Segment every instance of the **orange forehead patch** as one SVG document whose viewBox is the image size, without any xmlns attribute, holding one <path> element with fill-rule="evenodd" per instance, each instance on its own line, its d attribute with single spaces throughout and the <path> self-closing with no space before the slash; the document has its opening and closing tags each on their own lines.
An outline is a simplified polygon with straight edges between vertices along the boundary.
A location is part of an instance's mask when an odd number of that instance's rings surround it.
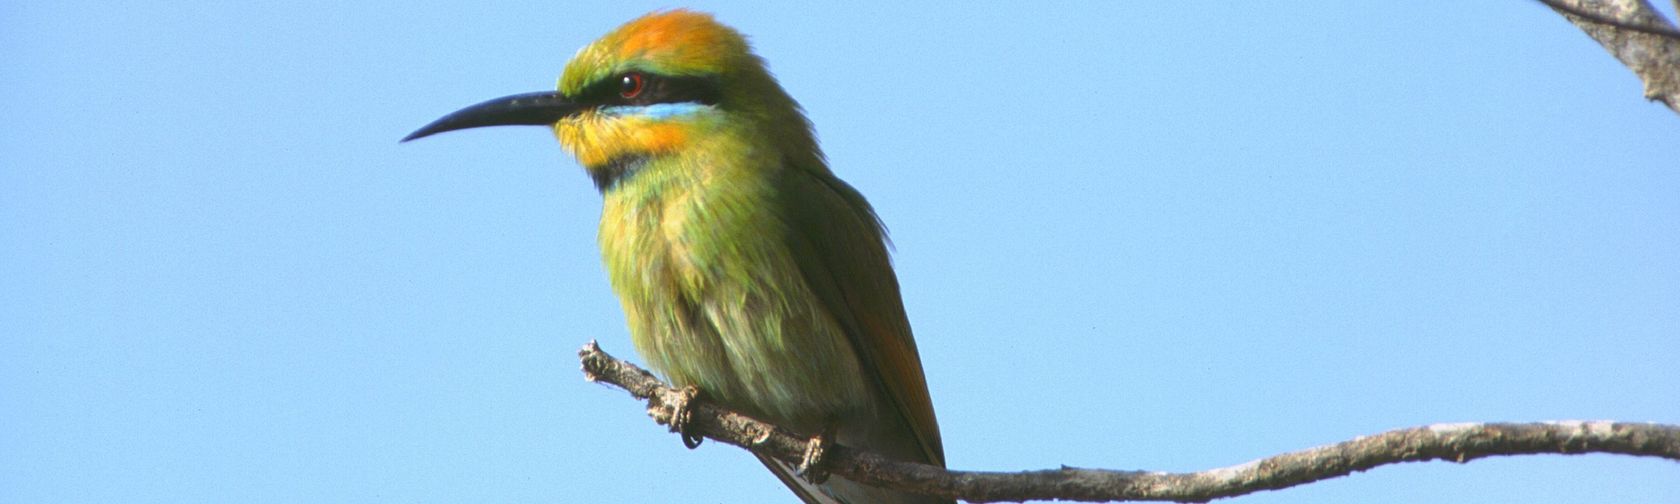
<svg viewBox="0 0 1680 504">
<path fill-rule="evenodd" d="M 566 94 L 577 93 L 591 85 L 630 69 L 673 75 L 713 75 L 757 63 L 750 54 L 746 39 L 733 29 L 719 23 L 708 14 L 685 10 L 652 13 L 628 22 L 580 50 L 568 64 L 559 82 L 559 89 Z"/>
<path fill-rule="evenodd" d="M 627 23 L 605 38 L 616 39 L 616 57 L 619 61 L 642 60 L 683 70 L 715 70 L 726 62 L 721 59 L 729 54 L 742 51 L 743 38 L 731 29 L 717 22 L 708 14 L 684 10 L 675 10 L 650 14 Z"/>
</svg>

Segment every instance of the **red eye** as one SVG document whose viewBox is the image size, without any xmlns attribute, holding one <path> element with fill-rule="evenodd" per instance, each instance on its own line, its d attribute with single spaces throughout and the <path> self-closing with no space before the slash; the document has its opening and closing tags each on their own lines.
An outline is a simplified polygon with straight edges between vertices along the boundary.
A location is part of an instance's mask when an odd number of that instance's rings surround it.
<svg viewBox="0 0 1680 504">
<path fill-rule="evenodd" d="M 639 73 L 629 73 L 622 76 L 620 95 L 624 98 L 634 98 L 640 94 L 645 89 L 645 79 L 643 75 Z"/>
</svg>

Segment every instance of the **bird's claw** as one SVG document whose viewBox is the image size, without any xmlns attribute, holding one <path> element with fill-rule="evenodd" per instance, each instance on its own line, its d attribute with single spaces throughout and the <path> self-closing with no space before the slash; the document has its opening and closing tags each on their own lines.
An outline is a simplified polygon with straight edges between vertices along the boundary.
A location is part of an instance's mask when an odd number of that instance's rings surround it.
<svg viewBox="0 0 1680 504">
<path fill-rule="evenodd" d="M 827 480 L 829 475 L 825 468 L 826 462 L 825 456 L 828 443 L 828 435 L 824 434 L 812 437 L 808 442 L 800 463 L 796 469 L 796 474 L 811 484 L 820 484 Z"/>
<path fill-rule="evenodd" d="M 688 430 L 693 414 L 692 402 L 702 394 L 698 388 L 691 385 L 682 388 L 677 399 L 667 406 L 671 408 L 670 430 L 679 434 L 685 447 L 692 449 L 699 447 L 704 440 L 703 436 L 689 432 Z"/>
</svg>

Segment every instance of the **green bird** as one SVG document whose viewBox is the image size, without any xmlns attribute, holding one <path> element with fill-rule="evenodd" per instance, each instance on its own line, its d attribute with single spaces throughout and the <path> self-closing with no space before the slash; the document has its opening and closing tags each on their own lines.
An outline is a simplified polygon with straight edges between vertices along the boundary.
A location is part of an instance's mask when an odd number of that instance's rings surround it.
<svg viewBox="0 0 1680 504">
<path fill-rule="evenodd" d="M 604 197 L 598 240 L 612 287 L 621 300 L 635 347 L 651 367 L 679 386 L 692 386 L 720 404 L 795 431 L 904 460 L 945 466 L 940 432 L 890 260 L 883 226 L 864 196 L 831 172 L 799 105 L 780 86 L 740 33 L 702 13 L 675 9 L 635 19 L 580 50 L 566 66 L 557 90 L 498 98 L 450 114 L 408 136 L 405 141 L 447 131 L 493 125 L 539 125 L 552 127 L 560 144 L 578 159 Z M 796 475 L 794 466 L 761 456 L 760 460 L 806 502 L 887 503 L 936 503 L 950 500 L 876 489 L 835 476 L 818 485 Z"/>
</svg>

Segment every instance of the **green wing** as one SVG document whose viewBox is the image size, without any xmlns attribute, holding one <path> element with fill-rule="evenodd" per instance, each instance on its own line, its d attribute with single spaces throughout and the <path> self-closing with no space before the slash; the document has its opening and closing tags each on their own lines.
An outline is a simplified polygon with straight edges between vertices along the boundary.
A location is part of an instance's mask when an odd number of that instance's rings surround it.
<svg viewBox="0 0 1680 504">
<path fill-rule="evenodd" d="M 803 277 L 833 317 L 841 324 L 865 370 L 876 382 L 910 430 L 928 464 L 944 466 L 942 442 L 915 342 L 902 305 L 899 287 L 889 259 L 885 230 L 862 194 L 824 170 L 792 169 L 783 171 L 783 195 L 790 232 L 790 244 Z"/>
</svg>

